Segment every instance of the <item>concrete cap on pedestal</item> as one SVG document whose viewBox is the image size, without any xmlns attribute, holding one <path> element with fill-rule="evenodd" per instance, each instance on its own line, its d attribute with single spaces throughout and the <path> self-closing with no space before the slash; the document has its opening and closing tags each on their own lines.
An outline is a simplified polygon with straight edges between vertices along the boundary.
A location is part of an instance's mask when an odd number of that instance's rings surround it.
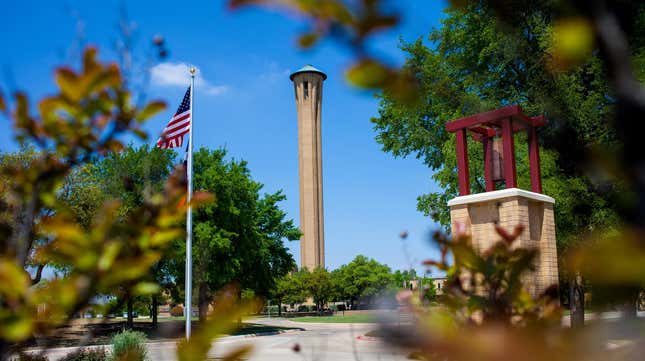
<svg viewBox="0 0 645 361">
<path fill-rule="evenodd" d="M 509 188 L 500 190 L 480 193 L 456 197 L 448 201 L 448 206 L 452 206 L 490 201 L 513 196 L 521 196 L 532 200 L 555 204 L 555 199 L 540 193 L 537 193 L 516 188 Z"/>
</svg>

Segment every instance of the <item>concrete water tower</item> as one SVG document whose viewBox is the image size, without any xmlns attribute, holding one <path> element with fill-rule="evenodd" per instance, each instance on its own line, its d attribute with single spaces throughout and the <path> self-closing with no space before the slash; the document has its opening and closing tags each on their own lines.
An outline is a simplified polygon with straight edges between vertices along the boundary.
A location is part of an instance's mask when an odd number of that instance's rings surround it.
<svg viewBox="0 0 645 361">
<path fill-rule="evenodd" d="M 311 271 L 318 267 L 325 267 L 324 254 L 323 186 L 321 134 L 321 117 L 323 81 L 327 78 L 326 74 L 310 65 L 306 65 L 289 76 L 293 80 L 297 109 L 298 132 L 299 176 L 300 214 L 300 227 L 303 234 L 300 241 L 301 257 L 301 267 L 305 267 Z"/>
</svg>

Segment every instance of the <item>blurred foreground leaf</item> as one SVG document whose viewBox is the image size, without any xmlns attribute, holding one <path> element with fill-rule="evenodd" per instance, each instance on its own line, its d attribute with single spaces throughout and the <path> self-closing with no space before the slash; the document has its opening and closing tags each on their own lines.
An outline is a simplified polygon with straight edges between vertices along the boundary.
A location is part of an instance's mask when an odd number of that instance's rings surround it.
<svg viewBox="0 0 645 361">
<path fill-rule="evenodd" d="M 587 18 L 581 17 L 572 17 L 559 20 L 553 27 L 550 52 L 552 57 L 552 62 L 551 66 L 556 70 L 566 70 L 579 65 L 588 60 L 592 53 L 594 46 L 594 30 L 592 24 Z"/>
<path fill-rule="evenodd" d="M 189 340 L 184 340 L 179 343 L 177 351 L 177 356 L 180 361 L 202 360 L 206 360 L 208 353 L 211 349 L 213 340 L 220 336 L 236 329 L 241 325 L 238 322 L 242 316 L 248 314 L 257 309 L 258 305 L 256 301 L 241 303 L 237 296 L 239 292 L 237 287 L 229 286 L 219 291 L 215 299 L 213 311 L 209 315 L 208 320 L 204 323 L 200 325 L 196 332 L 194 332 Z M 222 358 L 224 360 L 237 360 L 246 359 L 251 351 L 251 346 L 245 345 L 234 349 Z"/>
<path fill-rule="evenodd" d="M 145 279 L 170 240 L 182 234 L 182 223 L 187 208 L 179 202 L 185 194 L 185 177 L 180 170 L 171 176 L 163 189 L 151 193 L 125 216 L 118 211 L 122 202 L 110 199 L 98 202 L 95 214 L 87 220 L 87 226 L 79 223 L 77 214 L 59 198 L 66 193 L 66 179 L 84 179 L 73 176 L 84 173 L 83 167 L 96 158 L 124 148 L 119 138 L 128 134 L 146 135 L 140 128 L 142 122 L 165 107 L 161 101 L 149 103 L 139 110 L 131 102 L 131 96 L 116 64 L 101 64 L 95 48 L 86 48 L 80 72 L 68 67 L 57 68 L 55 75 L 58 93 L 43 99 L 35 109 L 25 94 L 17 93 L 7 113 L 13 121 L 17 142 L 35 147 L 16 154 L 3 154 L 0 158 L 0 302 L 0 358 L 6 359 L 13 349 L 21 349 L 23 342 L 37 334 L 46 333 L 67 322 L 73 315 L 86 307 L 96 295 L 113 293 L 116 289 L 128 289 L 134 294 L 148 294 L 158 287 Z M 48 265 L 64 270 L 63 275 L 45 280 L 40 278 L 43 268 Z M 25 270 L 29 267 L 39 267 L 34 277 Z M 0 105 L 3 111 L 7 104 L 2 98 Z M 206 199 L 203 195 L 197 204 Z"/>
</svg>

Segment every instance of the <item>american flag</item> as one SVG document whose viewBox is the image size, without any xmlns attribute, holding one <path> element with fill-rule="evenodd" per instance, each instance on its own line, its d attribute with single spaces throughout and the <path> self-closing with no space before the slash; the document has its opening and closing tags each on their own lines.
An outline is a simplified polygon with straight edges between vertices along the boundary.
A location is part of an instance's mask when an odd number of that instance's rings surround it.
<svg viewBox="0 0 645 361">
<path fill-rule="evenodd" d="M 191 115 L 191 106 L 190 102 L 191 88 L 189 87 L 177 111 L 165 128 L 162 133 L 156 144 L 160 148 L 166 149 L 171 148 L 181 147 L 183 143 L 183 136 L 190 131 L 192 118 Z"/>
</svg>

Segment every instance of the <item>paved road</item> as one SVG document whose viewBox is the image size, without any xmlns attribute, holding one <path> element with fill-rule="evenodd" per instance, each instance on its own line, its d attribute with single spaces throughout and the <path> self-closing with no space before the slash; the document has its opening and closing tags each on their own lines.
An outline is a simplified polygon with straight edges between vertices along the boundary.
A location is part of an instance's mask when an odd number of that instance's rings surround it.
<svg viewBox="0 0 645 361">
<path fill-rule="evenodd" d="M 385 361 L 406 360 L 407 352 L 393 348 L 392 346 L 376 340 L 357 338 L 368 332 L 378 328 L 378 324 L 301 323 L 297 323 L 282 319 L 256 319 L 248 322 L 269 324 L 288 327 L 299 327 L 303 329 L 276 335 L 252 337 L 231 336 L 220 339 L 215 342 L 209 354 L 209 359 L 219 359 L 231 351 L 243 345 L 253 345 L 253 352 L 248 359 L 260 361 L 288 361 L 292 360 L 303 361 L 347 361 L 354 360 L 365 361 L 380 360 Z M 175 360 L 176 342 L 171 342 L 148 343 L 149 354 L 151 360 Z M 48 351 L 47 355 L 51 361 L 55 361 L 76 348 L 66 348 L 52 349 Z M 601 316 L 602 319 L 616 319 L 620 318 L 620 313 L 606 313 Z M 300 345 L 300 352 L 296 353 L 293 349 L 295 345 Z M 569 320 L 563 317 L 563 325 L 568 326 Z M 594 319 L 596 315 L 586 315 L 585 319 Z M 637 316 L 645 318 L 645 312 L 639 312 Z"/>
<path fill-rule="evenodd" d="M 378 327 L 374 324 L 345 324 L 331 323 L 327 324 L 299 323 L 277 319 L 268 320 L 264 319 L 248 321 L 290 327 L 300 327 L 304 329 L 271 336 L 245 337 L 234 336 L 220 339 L 215 342 L 209 354 L 209 359 L 219 359 L 229 352 L 243 345 L 249 345 L 253 346 L 253 352 L 248 359 L 262 361 L 288 361 L 292 360 L 303 361 L 341 361 L 358 360 L 363 361 L 380 360 L 384 361 L 405 360 L 407 353 L 375 340 L 356 338 Z M 148 343 L 149 355 L 150 360 L 176 360 L 175 356 L 176 344 L 172 342 Z M 75 349 L 73 348 L 50 349 L 47 354 L 50 360 L 56 360 Z M 299 345 L 300 351 L 294 352 L 294 345 Z"/>
</svg>

